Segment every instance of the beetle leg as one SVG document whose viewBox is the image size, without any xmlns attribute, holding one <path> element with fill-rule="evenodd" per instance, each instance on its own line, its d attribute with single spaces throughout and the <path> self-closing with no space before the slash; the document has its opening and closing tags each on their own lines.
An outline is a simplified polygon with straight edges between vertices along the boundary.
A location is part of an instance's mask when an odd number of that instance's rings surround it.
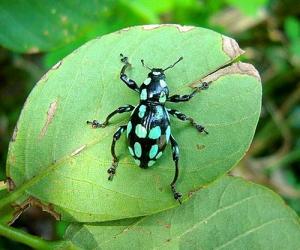
<svg viewBox="0 0 300 250">
<path fill-rule="evenodd" d="M 87 124 L 91 124 L 93 128 L 103 128 L 107 126 L 109 122 L 110 118 L 112 118 L 114 115 L 132 111 L 135 107 L 131 105 L 125 105 L 120 107 L 108 115 L 106 119 L 103 123 L 98 122 L 100 121 L 95 120 L 91 121 L 87 121 Z"/>
<path fill-rule="evenodd" d="M 118 159 L 115 153 L 115 145 L 117 140 L 119 140 L 123 132 L 125 132 L 127 128 L 127 125 L 122 125 L 124 126 L 120 126 L 113 136 L 113 138 L 111 146 L 111 152 L 113 159 L 111 167 L 107 170 L 107 171 L 109 175 L 108 180 L 113 180 L 113 178 L 116 172 L 116 169 L 118 165 Z"/>
<path fill-rule="evenodd" d="M 205 132 L 207 135 L 208 133 L 205 129 L 205 127 L 195 122 L 193 118 L 191 117 L 186 116 L 186 115 L 179 111 L 174 109 L 167 109 L 168 113 L 177 118 L 180 120 L 185 121 L 189 121 L 193 127 L 194 127 L 200 132 Z"/>
<path fill-rule="evenodd" d="M 121 58 L 121 62 L 125 64 L 124 65 L 121 70 L 120 75 L 120 79 L 130 88 L 139 93 L 139 88 L 135 81 L 131 79 L 127 76 L 125 72 L 128 67 L 131 67 L 131 65 L 128 61 L 128 57 L 126 57 L 122 54 L 120 54 Z"/>
<path fill-rule="evenodd" d="M 176 182 L 178 178 L 179 174 L 179 168 L 178 164 L 179 158 L 179 148 L 177 143 L 173 136 L 174 135 L 170 135 L 170 141 L 172 148 L 173 161 L 175 162 L 175 173 L 174 178 L 170 185 L 174 196 L 174 199 L 179 201 L 180 205 L 181 204 L 181 200 L 182 194 L 176 191 Z"/>
<path fill-rule="evenodd" d="M 197 87 L 191 94 L 183 95 L 178 95 L 178 94 L 170 96 L 171 97 L 168 97 L 167 101 L 172 102 L 184 102 L 188 101 L 193 97 L 197 94 L 196 93 L 206 89 L 209 87 L 210 82 L 206 83 L 208 82 L 203 82 L 201 86 Z"/>
</svg>

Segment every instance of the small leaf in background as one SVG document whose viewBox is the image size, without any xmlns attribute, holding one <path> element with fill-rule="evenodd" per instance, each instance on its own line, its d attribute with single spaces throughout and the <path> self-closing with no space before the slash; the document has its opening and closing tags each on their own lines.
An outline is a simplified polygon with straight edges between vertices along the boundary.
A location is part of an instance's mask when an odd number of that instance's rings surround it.
<svg viewBox="0 0 300 250">
<path fill-rule="evenodd" d="M 53 1 L 43 1 L 30 0 L 26 1 L 2 1 L 0 5 L 0 43 L 5 47 L 18 52 L 29 53 L 35 53 L 43 51 L 49 51 L 72 42 L 87 33 L 96 23 L 100 23 L 105 16 L 109 15 L 108 8 L 111 4 L 109 1 L 69 1 L 60 1 L 53 4 Z"/>
<path fill-rule="evenodd" d="M 286 19 L 284 24 L 285 32 L 290 42 L 289 47 L 289 49 L 291 60 L 294 65 L 299 68 L 300 62 L 300 23 L 298 19 L 295 17 L 291 16 L 287 18 Z"/>
<path fill-rule="evenodd" d="M 251 16 L 255 16 L 257 15 L 259 10 L 260 10 L 265 6 L 268 1 L 266 0 L 256 0 L 248 1 L 230 0 L 226 0 L 227 3 L 237 8 L 243 12 L 245 14 Z"/>
<path fill-rule="evenodd" d="M 67 230 L 65 238 L 83 249 L 121 249 L 129 245 L 131 249 L 226 249 L 230 250 L 235 249 L 282 249 L 291 250 L 298 249 L 300 245 L 300 222 L 295 212 L 286 206 L 279 196 L 266 188 L 243 180 L 239 178 L 224 177 L 209 186 L 193 194 L 192 199 L 180 207 L 146 217 L 132 220 L 123 220 L 109 223 L 87 224 L 73 224 Z"/>
<path fill-rule="evenodd" d="M 210 134 L 206 136 L 201 134 L 188 124 L 172 118 L 172 132 L 180 146 L 180 177 L 177 187 L 184 194 L 185 200 L 188 193 L 215 180 L 228 171 L 243 157 L 253 137 L 260 112 L 261 100 L 261 85 L 257 71 L 249 64 L 235 63 L 228 67 L 218 70 L 236 59 L 242 52 L 234 40 L 210 30 L 188 26 L 170 25 L 154 25 L 128 28 L 91 41 L 75 51 L 64 59 L 45 75 L 36 86 L 27 100 L 17 126 L 16 132 L 10 147 L 7 165 L 7 173 L 14 181 L 19 189 L 23 189 L 27 196 L 33 196 L 44 202 L 53 204 L 55 210 L 62 214 L 62 220 L 77 221 L 101 221 L 141 216 L 158 212 L 178 205 L 173 198 L 169 187 L 174 175 L 174 165 L 169 147 L 155 166 L 146 170 L 137 167 L 128 152 L 124 136 L 117 144 L 116 151 L 120 158 L 117 175 L 112 182 L 107 181 L 107 170 L 112 160 L 110 149 L 113 134 L 117 127 L 128 122 L 129 114 L 120 115 L 112 119 L 110 125 L 103 129 L 93 129 L 85 124 L 87 120 L 96 119 L 103 120 L 111 111 L 124 104 L 137 105 L 139 96 L 119 80 L 121 65 L 119 53 L 124 53 L 134 66 L 129 72 L 130 77 L 140 83 L 146 78 L 148 70 L 142 67 L 140 60 L 144 59 L 146 63 L 154 67 L 165 67 L 181 56 L 185 59 L 173 69 L 166 73 L 171 94 L 177 93 L 182 94 L 191 93 L 193 87 L 199 85 L 201 80 L 213 81 L 208 90 L 200 92 L 189 102 L 181 104 L 167 104 L 171 108 L 177 108 L 205 126 Z"/>
</svg>

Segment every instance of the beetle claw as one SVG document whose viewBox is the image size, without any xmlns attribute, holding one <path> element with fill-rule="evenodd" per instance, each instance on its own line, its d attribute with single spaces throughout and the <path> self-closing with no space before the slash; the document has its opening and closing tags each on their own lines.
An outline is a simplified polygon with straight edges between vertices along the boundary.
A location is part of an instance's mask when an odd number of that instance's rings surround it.
<svg viewBox="0 0 300 250">
<path fill-rule="evenodd" d="M 196 128 L 200 133 L 205 132 L 207 135 L 208 133 L 208 131 L 204 129 L 206 128 L 201 125 L 196 125 Z"/>
<path fill-rule="evenodd" d="M 175 185 L 171 185 L 171 187 L 175 201 L 176 199 L 181 205 L 182 203 L 181 198 L 182 200 L 182 194 L 181 193 L 176 191 Z"/>
<path fill-rule="evenodd" d="M 105 123 L 101 123 L 96 120 L 92 120 L 94 121 L 87 121 L 87 124 L 91 124 L 92 126 L 92 128 L 102 128 L 106 127 L 107 123 L 103 122 Z"/>
</svg>

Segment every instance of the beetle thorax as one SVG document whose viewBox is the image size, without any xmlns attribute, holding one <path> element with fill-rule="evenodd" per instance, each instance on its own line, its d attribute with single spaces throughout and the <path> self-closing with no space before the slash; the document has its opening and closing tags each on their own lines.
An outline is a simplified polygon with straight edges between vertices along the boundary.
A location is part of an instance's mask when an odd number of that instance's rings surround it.
<svg viewBox="0 0 300 250">
<path fill-rule="evenodd" d="M 167 99 L 169 94 L 169 90 L 165 80 L 166 78 L 162 70 L 160 69 L 152 69 L 152 71 L 148 74 L 148 78 L 144 81 L 140 88 L 140 101 L 157 102 L 163 104 L 165 103 Z"/>
</svg>

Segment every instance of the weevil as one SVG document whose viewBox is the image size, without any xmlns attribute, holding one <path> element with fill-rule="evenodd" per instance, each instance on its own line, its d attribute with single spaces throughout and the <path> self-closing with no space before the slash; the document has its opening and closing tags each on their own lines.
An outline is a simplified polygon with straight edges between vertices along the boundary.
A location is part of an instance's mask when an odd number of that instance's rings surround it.
<svg viewBox="0 0 300 250">
<path fill-rule="evenodd" d="M 174 177 L 170 185 L 175 200 L 177 200 L 181 203 L 182 194 L 176 190 L 176 184 L 179 174 L 179 147 L 174 137 L 171 132 L 170 119 L 169 114 L 183 121 L 187 121 L 201 133 L 203 132 L 208 134 L 207 130 L 201 125 L 196 123 L 194 119 L 175 109 L 169 109 L 165 107 L 166 102 L 187 102 L 200 91 L 208 88 L 209 83 L 204 82 L 198 87 L 193 90 L 190 94 L 182 95 L 175 94 L 169 97 L 169 89 L 166 80 L 165 72 L 173 67 L 184 58 L 182 56 L 173 64 L 165 68 L 151 68 L 144 64 L 144 60 L 141 60 L 142 66 L 150 70 L 146 79 L 139 87 L 136 82 L 128 77 L 126 73 L 126 69 L 131 66 L 126 56 L 120 54 L 123 65 L 120 72 L 120 79 L 131 89 L 135 91 L 139 94 L 140 100 L 139 104 L 135 106 L 128 104 L 118 108 L 108 115 L 103 123 L 96 120 L 91 121 L 87 121 L 87 124 L 91 124 L 93 128 L 103 128 L 107 126 L 110 120 L 114 115 L 132 111 L 130 118 L 127 125 L 123 125 L 119 127 L 113 136 L 111 147 L 111 152 L 113 159 L 112 164 L 107 171 L 109 175 L 108 180 L 113 180 L 119 160 L 115 152 L 115 147 L 116 143 L 120 138 L 122 134 L 126 131 L 129 151 L 137 165 L 142 168 L 148 168 L 154 165 L 157 159 L 161 157 L 168 143 L 171 144 L 173 160 L 175 164 L 175 172 Z"/>
</svg>

